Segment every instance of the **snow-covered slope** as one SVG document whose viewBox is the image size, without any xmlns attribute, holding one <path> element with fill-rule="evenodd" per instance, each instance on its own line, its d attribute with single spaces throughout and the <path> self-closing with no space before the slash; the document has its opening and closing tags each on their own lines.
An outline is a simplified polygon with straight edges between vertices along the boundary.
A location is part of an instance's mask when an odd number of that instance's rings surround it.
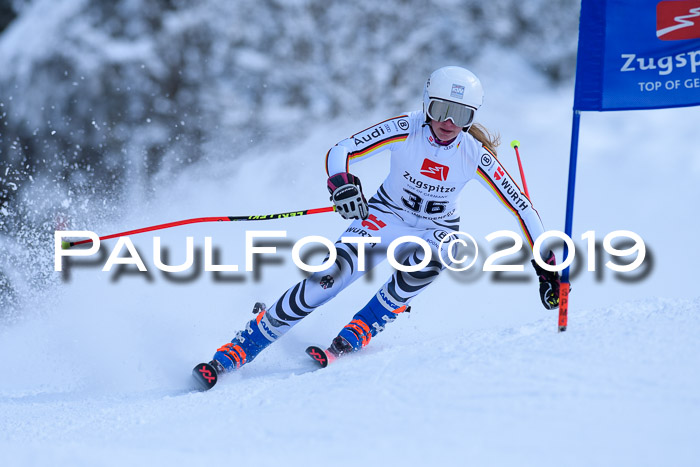
<svg viewBox="0 0 700 467">
<path fill-rule="evenodd" d="M 202 465 L 225 462 L 266 465 L 444 465 L 694 465 L 698 452 L 695 436 L 700 415 L 697 368 L 700 364 L 698 344 L 700 301 L 651 299 L 577 313 L 575 330 L 561 336 L 552 331 L 551 319 L 540 319 L 526 325 L 496 330 L 471 331 L 455 326 L 438 337 L 422 338 L 407 317 L 360 355 L 351 356 L 324 370 L 304 372 L 313 367 L 302 353 L 306 338 L 292 337 L 237 374 L 227 377 L 209 393 L 185 393 L 185 380 L 163 379 L 153 356 L 129 357 L 123 368 L 110 369 L 135 380 L 97 389 L 83 367 L 75 366 L 78 387 L 62 393 L 56 390 L 34 392 L 9 390 L 26 380 L 18 366 L 11 372 L 4 368 L 0 448 L 11 465 Z M 183 342 L 159 343 L 180 359 Z M 37 361 L 23 359 L 24 364 L 36 365 Z M 119 346 L 116 341 L 103 347 Z"/>
</svg>

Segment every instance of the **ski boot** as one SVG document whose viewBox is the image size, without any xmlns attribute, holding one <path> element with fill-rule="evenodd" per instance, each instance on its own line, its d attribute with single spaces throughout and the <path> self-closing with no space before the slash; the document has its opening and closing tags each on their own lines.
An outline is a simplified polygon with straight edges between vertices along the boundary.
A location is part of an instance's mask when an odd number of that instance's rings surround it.
<svg viewBox="0 0 700 467">
<path fill-rule="evenodd" d="M 387 323 L 395 320 L 398 314 L 410 311 L 410 307 L 402 306 L 392 311 L 383 306 L 375 295 L 367 305 L 354 316 L 352 321 L 346 325 L 332 342 L 331 346 L 324 350 L 317 346 L 311 346 L 306 349 L 306 353 L 324 368 L 341 356 L 361 349 L 366 346 L 375 335 L 382 331 Z"/>
<path fill-rule="evenodd" d="M 264 304 L 256 303 L 252 312 L 257 313 L 255 318 L 248 322 L 245 329 L 238 332 L 231 342 L 224 345 L 218 349 L 209 363 L 199 363 L 193 370 L 193 375 L 202 388 L 207 390 L 215 385 L 220 375 L 238 369 L 245 364 L 251 361 L 263 350 L 279 337 L 270 330 L 270 325 L 264 323 L 266 310 Z"/>
<path fill-rule="evenodd" d="M 226 371 L 236 370 L 245 364 L 251 361 L 263 350 L 279 337 L 270 330 L 270 325 L 264 322 L 266 310 L 264 304 L 260 303 L 256 303 L 252 312 L 257 313 L 255 318 L 248 322 L 245 329 L 238 332 L 231 342 L 224 345 L 218 349 L 213 358 Z"/>
<path fill-rule="evenodd" d="M 394 310 L 390 310 L 381 304 L 376 294 L 359 312 L 355 314 L 352 321 L 345 326 L 339 333 L 339 337 L 343 337 L 346 342 L 356 351 L 361 349 L 369 344 L 370 340 L 380 332 L 384 330 L 385 326 L 396 319 L 398 315 L 404 312 L 410 312 L 410 307 L 404 305 Z"/>
</svg>

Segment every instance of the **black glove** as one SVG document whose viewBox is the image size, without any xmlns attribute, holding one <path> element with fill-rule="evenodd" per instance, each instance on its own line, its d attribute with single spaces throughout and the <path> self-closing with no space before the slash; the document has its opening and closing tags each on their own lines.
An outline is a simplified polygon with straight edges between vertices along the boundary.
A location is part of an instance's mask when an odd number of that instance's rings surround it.
<svg viewBox="0 0 700 467">
<path fill-rule="evenodd" d="M 545 308 L 549 310 L 557 308 L 559 304 L 560 284 L 560 280 L 558 272 L 553 272 L 547 271 L 540 267 L 533 258 L 531 261 L 539 279 L 539 289 L 541 300 Z M 544 261 L 546 263 L 553 266 L 556 265 L 554 253 L 550 249 L 548 256 Z"/>
<path fill-rule="evenodd" d="M 368 204 L 362 192 L 361 184 L 359 178 L 347 172 L 342 172 L 328 177 L 327 186 L 332 198 L 330 198 L 336 206 L 336 210 L 344 219 L 366 219 L 368 216 Z"/>
</svg>

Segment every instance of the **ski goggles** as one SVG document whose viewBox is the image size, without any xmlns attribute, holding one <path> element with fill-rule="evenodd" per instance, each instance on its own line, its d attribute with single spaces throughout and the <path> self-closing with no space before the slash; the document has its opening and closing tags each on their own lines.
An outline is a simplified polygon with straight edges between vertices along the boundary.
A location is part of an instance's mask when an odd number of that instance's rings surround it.
<svg viewBox="0 0 700 467">
<path fill-rule="evenodd" d="M 471 124 L 475 113 L 475 110 L 463 104 L 437 99 L 431 99 L 428 106 L 427 113 L 429 117 L 433 120 L 440 122 L 451 120 L 456 126 L 464 128 Z"/>
</svg>

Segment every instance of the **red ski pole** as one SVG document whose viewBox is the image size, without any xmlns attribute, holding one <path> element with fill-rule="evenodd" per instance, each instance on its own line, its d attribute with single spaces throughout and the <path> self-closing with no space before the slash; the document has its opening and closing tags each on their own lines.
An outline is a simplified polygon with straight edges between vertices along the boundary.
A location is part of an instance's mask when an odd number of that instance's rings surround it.
<svg viewBox="0 0 700 467">
<path fill-rule="evenodd" d="M 266 215 L 234 216 L 206 217 L 189 219 L 141 228 L 105 236 L 99 238 L 100 241 L 124 236 L 137 234 L 156 230 L 160 230 L 187 224 L 210 222 L 241 221 L 250 221 L 267 220 L 284 218 L 328 212 L 333 212 L 336 208 L 333 206 L 320 208 Z M 74 242 L 62 241 L 62 249 L 68 249 L 76 245 L 92 243 L 92 239 L 87 239 Z"/>
<path fill-rule="evenodd" d="M 520 142 L 517 140 L 513 140 L 511 143 L 511 147 L 514 148 L 516 155 L 521 177 L 526 197 L 530 198 L 525 177 L 521 160 L 519 153 L 519 148 Z"/>
</svg>

